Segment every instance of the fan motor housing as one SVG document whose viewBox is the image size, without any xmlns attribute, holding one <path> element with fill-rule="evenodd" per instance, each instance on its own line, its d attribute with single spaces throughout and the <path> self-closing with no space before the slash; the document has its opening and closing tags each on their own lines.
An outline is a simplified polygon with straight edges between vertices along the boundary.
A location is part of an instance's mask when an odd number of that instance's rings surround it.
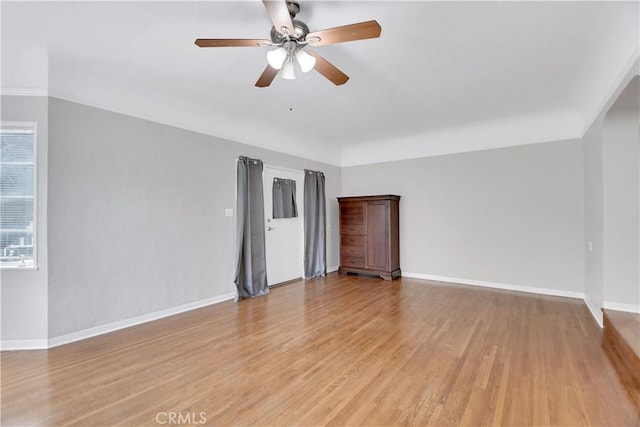
<svg viewBox="0 0 640 427">
<path fill-rule="evenodd" d="M 291 19 L 294 26 L 294 33 L 289 36 L 291 39 L 298 40 L 304 40 L 310 31 L 308 26 L 303 22 L 296 19 Z M 286 41 L 286 36 L 280 32 L 275 29 L 277 28 L 272 27 L 270 35 L 271 37 L 271 41 L 275 44 L 281 44 Z"/>
</svg>

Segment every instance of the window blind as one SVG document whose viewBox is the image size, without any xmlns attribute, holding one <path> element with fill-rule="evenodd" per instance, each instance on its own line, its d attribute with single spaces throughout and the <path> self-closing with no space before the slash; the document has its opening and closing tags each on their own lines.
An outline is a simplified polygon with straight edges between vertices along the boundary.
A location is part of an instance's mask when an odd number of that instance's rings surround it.
<svg viewBox="0 0 640 427">
<path fill-rule="evenodd" d="M 35 265 L 35 175 L 35 129 L 3 129 L 0 133 L 0 267 L 26 267 Z"/>
</svg>

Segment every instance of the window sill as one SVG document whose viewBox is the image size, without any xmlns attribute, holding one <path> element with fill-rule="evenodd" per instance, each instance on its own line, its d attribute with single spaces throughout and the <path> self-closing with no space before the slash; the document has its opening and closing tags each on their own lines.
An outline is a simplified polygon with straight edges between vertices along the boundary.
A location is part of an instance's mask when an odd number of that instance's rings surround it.
<svg viewBox="0 0 640 427">
<path fill-rule="evenodd" d="M 38 271 L 39 269 L 40 268 L 36 266 L 20 267 L 6 266 L 8 267 L 0 267 L 0 272 L 7 271 Z"/>
</svg>

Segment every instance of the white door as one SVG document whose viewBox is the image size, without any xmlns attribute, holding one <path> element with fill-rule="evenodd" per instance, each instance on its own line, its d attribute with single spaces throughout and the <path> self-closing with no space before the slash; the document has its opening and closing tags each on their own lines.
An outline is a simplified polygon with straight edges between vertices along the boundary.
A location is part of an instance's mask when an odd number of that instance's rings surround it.
<svg viewBox="0 0 640 427">
<path fill-rule="evenodd" d="M 268 285 L 270 286 L 301 278 L 303 274 L 303 189 L 304 172 L 300 171 L 289 170 L 265 165 L 263 175 L 264 190 L 266 262 Z M 278 218 L 274 219 L 272 214 L 273 210 L 272 191 L 274 178 L 290 179 L 296 181 L 296 196 L 298 216 L 294 218 Z"/>
</svg>

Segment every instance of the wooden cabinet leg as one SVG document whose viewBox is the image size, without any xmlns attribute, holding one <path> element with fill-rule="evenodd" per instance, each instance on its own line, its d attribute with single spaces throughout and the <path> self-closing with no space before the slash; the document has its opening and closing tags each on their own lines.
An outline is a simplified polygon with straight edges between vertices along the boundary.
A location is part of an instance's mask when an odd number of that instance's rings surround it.
<svg viewBox="0 0 640 427">
<path fill-rule="evenodd" d="M 388 281 L 392 281 L 392 276 L 390 275 L 382 275 L 380 276 L 383 280 Z"/>
</svg>

